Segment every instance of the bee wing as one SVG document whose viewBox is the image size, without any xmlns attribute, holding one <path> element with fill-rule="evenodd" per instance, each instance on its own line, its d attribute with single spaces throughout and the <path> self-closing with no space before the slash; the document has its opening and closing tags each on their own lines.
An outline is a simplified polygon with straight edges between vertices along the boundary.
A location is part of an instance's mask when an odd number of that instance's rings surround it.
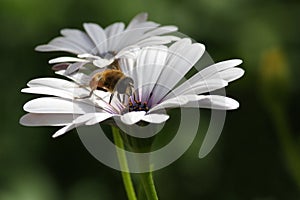
<svg viewBox="0 0 300 200">
<path fill-rule="evenodd" d="M 90 76 L 80 72 L 69 74 L 66 73 L 66 70 L 59 70 L 61 71 L 56 71 L 55 73 L 62 76 L 66 77 L 74 81 L 76 84 L 81 85 L 89 85 L 90 80 L 91 80 Z"/>
<path fill-rule="evenodd" d="M 107 69 L 108 68 L 99 68 L 101 69 L 97 69 L 92 72 L 89 76 L 89 80 L 91 81 L 91 80 L 96 74 L 101 73 Z"/>
</svg>

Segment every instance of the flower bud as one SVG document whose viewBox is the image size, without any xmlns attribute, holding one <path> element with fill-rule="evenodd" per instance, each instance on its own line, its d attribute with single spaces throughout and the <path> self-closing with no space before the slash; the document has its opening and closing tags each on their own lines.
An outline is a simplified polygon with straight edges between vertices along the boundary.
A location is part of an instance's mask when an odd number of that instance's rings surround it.
<svg viewBox="0 0 300 200">
<path fill-rule="evenodd" d="M 259 70 L 261 88 L 264 98 L 271 103 L 282 103 L 282 101 L 285 101 L 288 95 L 290 87 L 290 74 L 288 64 L 286 58 L 284 54 L 280 48 L 273 48 L 267 50 L 263 52 L 260 63 L 260 72 Z"/>
</svg>

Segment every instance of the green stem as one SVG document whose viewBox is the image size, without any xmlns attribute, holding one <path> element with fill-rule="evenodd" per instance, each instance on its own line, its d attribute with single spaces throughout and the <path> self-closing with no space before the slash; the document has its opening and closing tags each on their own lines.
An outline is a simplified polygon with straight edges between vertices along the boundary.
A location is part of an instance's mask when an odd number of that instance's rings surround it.
<svg viewBox="0 0 300 200">
<path fill-rule="evenodd" d="M 112 130 L 113 138 L 117 147 L 116 148 L 118 158 L 120 166 L 122 171 L 122 175 L 123 181 L 127 195 L 129 200 L 137 200 L 136 194 L 135 193 L 134 188 L 129 171 L 128 165 L 127 163 L 125 151 L 124 146 L 124 144 L 118 128 L 114 127 L 112 127 Z"/>
<path fill-rule="evenodd" d="M 152 172 L 147 172 L 149 173 L 141 173 L 140 176 L 142 183 L 144 187 L 145 193 L 147 197 L 148 200 L 158 200 L 158 198 L 154 183 L 152 175 Z"/>
<path fill-rule="evenodd" d="M 277 133 L 285 156 L 286 162 L 291 174 L 292 174 L 299 188 L 300 188 L 300 172 L 299 170 L 300 166 L 299 151 L 299 147 L 292 136 L 292 131 L 288 123 L 288 118 L 286 113 L 283 107 L 278 105 L 277 105 L 270 106 L 272 113 L 273 119 L 277 128 Z"/>
</svg>

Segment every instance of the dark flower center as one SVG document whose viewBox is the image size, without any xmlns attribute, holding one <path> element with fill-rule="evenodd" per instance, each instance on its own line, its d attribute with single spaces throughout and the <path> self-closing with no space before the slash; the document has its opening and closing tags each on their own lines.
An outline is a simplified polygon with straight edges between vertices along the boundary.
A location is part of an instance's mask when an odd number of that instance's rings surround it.
<svg viewBox="0 0 300 200">
<path fill-rule="evenodd" d="M 143 102 L 143 103 L 137 100 L 133 100 L 135 101 L 129 101 L 128 106 L 129 106 L 128 110 L 129 112 L 134 111 L 147 111 L 145 112 L 149 111 L 149 108 L 147 104 L 148 104 L 147 102 Z"/>
</svg>

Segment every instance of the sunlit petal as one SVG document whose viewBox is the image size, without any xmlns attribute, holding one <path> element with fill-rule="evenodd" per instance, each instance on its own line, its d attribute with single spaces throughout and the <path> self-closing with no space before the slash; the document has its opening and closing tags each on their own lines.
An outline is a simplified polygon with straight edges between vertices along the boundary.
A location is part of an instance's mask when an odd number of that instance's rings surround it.
<svg viewBox="0 0 300 200">
<path fill-rule="evenodd" d="M 41 114 L 29 113 L 25 115 L 20 119 L 20 124 L 27 126 L 63 126 L 68 124 L 72 122 L 78 115 L 70 114 Z"/>
<path fill-rule="evenodd" d="M 142 119 L 142 120 L 150 123 L 154 123 L 157 124 L 162 123 L 168 120 L 170 116 L 169 115 L 161 114 L 149 114 L 145 115 Z"/>
<path fill-rule="evenodd" d="M 131 125 L 136 123 L 143 119 L 143 118 L 146 113 L 145 111 L 139 111 L 137 112 L 129 112 L 121 116 L 121 118 L 120 118 L 122 122 L 128 125 Z"/>
<path fill-rule="evenodd" d="M 90 112 L 95 112 L 96 108 L 92 106 L 82 102 L 77 101 L 73 101 L 65 99 L 53 97 L 42 97 L 44 98 L 40 98 L 34 99 L 26 103 L 23 108 L 25 111 L 33 113 L 62 113 L 69 114 L 67 113 L 74 114 L 84 114 Z"/>
</svg>

